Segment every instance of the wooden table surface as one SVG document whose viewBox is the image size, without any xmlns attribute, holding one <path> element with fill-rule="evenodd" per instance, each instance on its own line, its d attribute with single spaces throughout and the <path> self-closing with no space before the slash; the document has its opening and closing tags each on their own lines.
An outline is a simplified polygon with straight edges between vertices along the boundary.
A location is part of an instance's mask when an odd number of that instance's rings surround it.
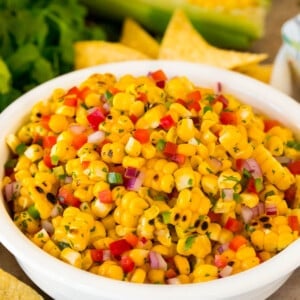
<svg viewBox="0 0 300 300">
<path fill-rule="evenodd" d="M 273 4 L 266 20 L 266 32 L 265 37 L 258 41 L 254 44 L 252 50 L 256 52 L 264 52 L 269 54 L 268 62 L 273 62 L 281 45 L 281 40 L 280 29 L 284 21 L 300 13 L 300 0 L 273 0 Z M 24 282 L 32 286 L 44 296 L 46 300 L 52 299 L 39 290 L 39 289 L 26 275 L 19 266 L 13 256 L 0 244 L 0 268 L 1 268 L 11 273 Z M 267 300 L 293 300 L 300 299 L 300 268 L 298 268 L 284 285 L 274 294 Z"/>
</svg>

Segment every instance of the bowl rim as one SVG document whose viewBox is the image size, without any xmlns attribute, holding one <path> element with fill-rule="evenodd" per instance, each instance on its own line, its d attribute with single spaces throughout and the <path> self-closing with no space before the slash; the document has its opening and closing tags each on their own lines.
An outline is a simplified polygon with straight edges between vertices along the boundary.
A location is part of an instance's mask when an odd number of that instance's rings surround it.
<svg viewBox="0 0 300 300">
<path fill-rule="evenodd" d="M 112 293 L 117 290 L 120 295 L 126 295 L 126 299 L 141 299 L 149 300 L 154 298 L 164 299 L 170 295 L 170 289 L 172 289 L 172 299 L 191 299 L 197 294 L 206 296 L 210 299 L 220 293 L 223 299 L 235 296 L 237 289 L 241 293 L 249 292 L 271 283 L 292 272 L 300 265 L 300 257 L 299 253 L 300 241 L 295 242 L 271 259 L 252 269 L 221 279 L 197 284 L 171 285 L 136 284 L 114 280 L 89 273 L 73 267 L 53 257 L 41 249 L 28 239 L 14 224 L 5 208 L 4 198 L 1 192 L 0 201 L 0 242 L 16 257 L 18 261 L 49 278 L 57 282 L 61 282 L 70 287 L 95 293 L 100 289 L 102 295 L 110 298 Z M 184 75 L 199 84 L 212 86 L 213 83 L 221 82 L 225 92 L 233 93 L 243 100 L 248 98 L 256 101 L 254 107 L 259 110 L 262 104 L 268 108 L 279 121 L 293 128 L 294 131 L 300 134 L 300 124 L 294 123 L 300 112 L 300 106 L 296 101 L 272 87 L 257 80 L 238 73 L 206 65 L 179 61 L 157 60 L 148 60 L 146 61 L 131 61 L 107 64 L 75 71 L 57 77 L 33 89 L 20 97 L 3 111 L 0 115 L 0 127 L 4 128 L 13 120 L 13 125 L 11 129 L 4 129 L 0 134 L 0 144 L 4 143 L 6 134 L 15 130 L 20 125 L 12 118 L 16 115 L 24 116 L 31 108 L 26 102 L 32 103 L 41 100 L 41 95 L 50 95 L 54 88 L 61 87 L 72 87 L 74 82 L 79 83 L 92 74 L 98 72 L 108 72 L 118 75 L 129 73 L 134 75 L 139 74 L 146 75 L 148 71 L 153 71 L 157 69 L 163 69 L 169 76 Z M 234 284 L 236 290 L 227 287 Z M 3 168 L 1 168 L 1 177 L 3 177 Z M 287 113 L 288 119 L 283 117 Z M 266 99 L 272 99 L 265 103 Z"/>
</svg>

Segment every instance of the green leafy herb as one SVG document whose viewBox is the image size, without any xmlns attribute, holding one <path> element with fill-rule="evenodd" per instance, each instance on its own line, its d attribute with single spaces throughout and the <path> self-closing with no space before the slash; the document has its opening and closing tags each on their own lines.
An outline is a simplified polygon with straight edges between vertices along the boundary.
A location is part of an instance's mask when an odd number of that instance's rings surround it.
<svg viewBox="0 0 300 300">
<path fill-rule="evenodd" d="M 22 143 L 20 143 L 16 148 L 16 152 L 18 155 L 22 155 L 25 151 L 27 148 L 26 144 Z"/>
<path fill-rule="evenodd" d="M 188 236 L 185 241 L 184 247 L 184 251 L 186 251 L 190 249 L 195 241 L 195 240 L 197 236 L 195 233 L 194 235 Z"/>
<path fill-rule="evenodd" d="M 289 141 L 286 143 L 287 147 L 292 148 L 298 151 L 300 151 L 300 142 L 294 141 Z"/>
</svg>

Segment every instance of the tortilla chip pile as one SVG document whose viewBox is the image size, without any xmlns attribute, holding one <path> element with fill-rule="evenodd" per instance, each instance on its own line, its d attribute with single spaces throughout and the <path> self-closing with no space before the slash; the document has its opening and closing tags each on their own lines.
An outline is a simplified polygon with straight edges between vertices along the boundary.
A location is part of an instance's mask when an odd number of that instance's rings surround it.
<svg viewBox="0 0 300 300">
<path fill-rule="evenodd" d="M 18 300 L 22 299 L 31 300 L 41 300 L 44 298 L 41 296 L 29 286 L 17 279 L 17 278 L 1 269 L 0 270 L 0 300 Z"/>
<path fill-rule="evenodd" d="M 259 64 L 267 58 L 266 54 L 259 54 L 221 49 L 210 45 L 193 26 L 182 10 L 178 9 L 174 13 L 168 25 L 160 43 L 137 23 L 133 20 L 128 18 L 124 21 L 121 36 L 119 42 L 94 41 L 80 41 L 74 44 L 75 54 L 75 68 L 78 69 L 105 63 L 129 60 L 157 59 L 176 60 L 180 60 L 211 65 L 222 68 L 234 70 L 251 76 L 265 82 L 269 82 L 272 66 L 267 64 Z"/>
</svg>

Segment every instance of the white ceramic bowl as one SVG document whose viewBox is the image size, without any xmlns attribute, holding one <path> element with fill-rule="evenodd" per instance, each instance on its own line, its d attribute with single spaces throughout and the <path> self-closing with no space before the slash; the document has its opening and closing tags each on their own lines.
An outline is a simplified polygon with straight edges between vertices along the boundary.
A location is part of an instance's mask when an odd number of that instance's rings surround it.
<svg viewBox="0 0 300 300">
<path fill-rule="evenodd" d="M 164 300 L 169 298 L 173 300 L 190 300 L 203 299 L 207 300 L 224 299 L 244 299 L 265 299 L 280 287 L 300 264 L 300 239 L 273 258 L 254 268 L 235 275 L 205 283 L 181 285 L 170 285 L 136 284 L 113 280 L 95 275 L 75 268 L 54 258 L 36 246 L 22 234 L 14 224 L 5 208 L 5 204 L 1 194 L 0 199 L 0 240 L 3 244 L 16 258 L 29 277 L 43 290 L 55 299 L 69 300 L 89 300 L 93 299 L 102 300 L 153 300 Z M 119 75 L 126 73 L 138 75 L 161 68 L 170 76 L 177 75 L 185 75 L 199 85 L 212 87 L 216 86 L 217 82 L 221 82 L 224 90 L 234 94 L 246 103 L 280 121 L 300 135 L 300 106 L 295 101 L 276 90 L 262 83 L 239 74 L 207 66 L 180 62 L 156 61 L 139 61 L 104 65 L 74 72 L 52 80 L 34 89 L 21 97 L 6 109 L 0 116 L 0 144 L 1 150 L 0 165 L 3 166 L 9 153 L 5 143 L 5 137 L 19 127 L 35 102 L 46 98 L 54 88 L 61 87 L 67 88 L 79 83 L 89 75 L 96 72 L 109 72 Z M 0 176 L 3 177 L 3 167 L 0 167 Z"/>
</svg>

